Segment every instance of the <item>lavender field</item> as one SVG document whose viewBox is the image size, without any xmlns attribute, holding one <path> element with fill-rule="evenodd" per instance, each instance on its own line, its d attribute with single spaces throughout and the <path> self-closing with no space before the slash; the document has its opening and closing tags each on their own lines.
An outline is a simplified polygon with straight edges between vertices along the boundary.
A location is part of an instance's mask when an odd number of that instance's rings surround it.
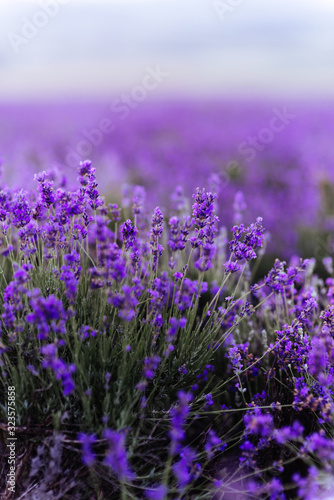
<svg viewBox="0 0 334 500">
<path fill-rule="evenodd" d="M 199 185 L 220 195 L 219 211 L 220 225 L 229 228 L 233 222 L 232 204 L 237 191 L 242 191 L 247 205 L 244 222 L 249 223 L 260 215 L 265 217 L 266 227 L 270 234 L 269 253 L 273 256 L 288 258 L 295 254 L 305 257 L 317 256 L 318 261 L 330 251 L 332 246 L 329 236 L 334 224 L 333 187 L 334 182 L 332 128 L 334 113 L 331 102 L 224 102 L 205 100 L 197 102 L 171 101 L 155 103 L 137 103 L 137 109 L 127 108 L 127 113 L 111 99 L 109 103 L 90 104 L 2 105 L 0 109 L 0 144 L 6 182 L 12 187 L 33 186 L 33 175 L 38 170 L 54 170 L 60 184 L 66 177 L 68 186 L 76 180 L 76 169 L 79 162 L 89 158 L 94 162 L 100 193 L 120 202 L 122 185 L 139 184 L 147 188 L 147 202 L 150 210 L 158 204 L 169 209 L 172 193 L 180 185 L 188 197 Z M 106 119 L 111 123 L 104 133 L 99 127 Z"/>
<path fill-rule="evenodd" d="M 1 295 L 0 364 L 1 491 L 4 499 L 142 499 L 161 500 L 194 499 L 332 500 L 334 493 L 334 273 L 333 268 L 334 182 L 332 129 L 334 110 L 332 102 L 176 101 L 141 102 L 135 110 L 114 103 L 4 104 L 0 108 L 0 145 L 2 168 L 0 199 L 0 291 Z"/>
</svg>

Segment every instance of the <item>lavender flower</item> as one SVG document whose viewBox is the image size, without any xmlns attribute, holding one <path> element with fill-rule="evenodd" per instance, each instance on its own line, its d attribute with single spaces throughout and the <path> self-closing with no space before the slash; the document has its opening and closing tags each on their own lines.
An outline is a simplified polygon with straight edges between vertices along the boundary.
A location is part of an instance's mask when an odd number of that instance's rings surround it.
<svg viewBox="0 0 334 500">
<path fill-rule="evenodd" d="M 175 189 L 171 196 L 172 208 L 172 210 L 178 213 L 185 212 L 187 211 L 188 207 L 187 200 L 184 194 L 184 190 L 182 186 L 178 185 Z"/>
<path fill-rule="evenodd" d="M 161 360 L 159 356 L 154 355 L 149 358 L 146 358 L 144 364 L 143 372 L 143 376 L 148 379 L 152 379 L 160 361 Z"/>
<path fill-rule="evenodd" d="M 24 227 L 30 222 L 31 218 L 31 210 L 28 203 L 27 198 L 27 193 L 22 190 L 18 193 L 14 193 L 12 211 L 13 219 L 13 223 L 15 227 L 20 228 Z"/>
<path fill-rule="evenodd" d="M 243 368 L 241 361 L 242 360 L 241 355 L 237 346 L 233 346 L 229 351 L 228 356 L 230 360 L 233 370 L 236 374 L 241 372 Z"/>
<path fill-rule="evenodd" d="M 136 308 L 138 304 L 138 301 L 134 294 L 136 289 L 135 287 L 133 288 L 127 285 L 123 285 L 120 292 L 110 292 L 108 298 L 108 302 L 118 309 L 118 313 L 119 317 L 126 321 L 130 321 L 134 319 L 136 315 Z"/>
<path fill-rule="evenodd" d="M 121 220 L 120 213 L 120 209 L 117 204 L 109 204 L 108 207 L 109 205 L 111 215 L 114 222 L 118 222 Z"/>
<path fill-rule="evenodd" d="M 263 242 L 263 238 L 264 229 L 262 223 L 262 218 L 258 217 L 255 223 L 246 228 L 241 224 L 232 228 L 234 239 L 230 241 L 230 250 L 233 255 L 237 261 L 242 261 L 244 260 L 249 261 L 256 258 L 256 254 L 255 250 L 262 247 Z"/>
<path fill-rule="evenodd" d="M 133 190 L 133 203 L 132 212 L 134 216 L 139 216 L 137 215 L 143 214 L 145 204 L 146 196 L 146 192 L 143 186 L 135 186 Z"/>
<path fill-rule="evenodd" d="M 122 239 L 125 245 L 125 249 L 127 250 L 135 245 L 137 236 L 137 227 L 132 224 L 131 220 L 128 219 L 125 223 L 121 225 L 120 229 L 122 237 Z"/>
<path fill-rule="evenodd" d="M 38 188 L 40 195 L 42 205 L 48 208 L 54 204 L 55 200 L 55 196 L 53 190 L 53 185 L 54 185 L 53 181 L 48 181 L 46 176 L 50 175 L 46 172 L 44 171 L 34 176 L 36 181 L 37 180 L 39 184 L 38 183 Z"/>
<path fill-rule="evenodd" d="M 191 237 L 190 241 L 193 248 L 199 248 L 199 254 L 198 258 L 195 262 L 195 266 L 199 271 L 204 272 L 212 268 L 212 261 L 216 253 L 216 247 L 214 240 L 217 229 L 215 225 L 218 220 L 218 217 L 214 215 L 214 201 L 217 197 L 215 194 L 202 192 L 197 188 L 196 194 L 193 195 L 196 201 L 193 205 L 193 223 L 196 224 L 195 232 L 195 236 Z"/>
<path fill-rule="evenodd" d="M 296 322 L 292 328 L 288 325 L 284 325 L 284 330 L 276 332 L 277 336 L 277 341 L 274 346 L 274 352 L 276 357 L 276 361 L 279 367 L 283 370 L 288 370 L 289 365 L 296 369 L 299 372 L 304 371 L 305 367 L 304 366 L 305 360 L 310 350 L 310 343 L 308 335 L 303 330 L 300 323 Z"/>
<path fill-rule="evenodd" d="M 145 491 L 146 495 L 149 500 L 164 500 L 168 492 L 168 488 L 164 485 L 161 485 L 157 487 L 153 489 L 154 488 Z"/>
<path fill-rule="evenodd" d="M 43 368 L 50 369 L 54 371 L 56 380 L 61 380 L 63 386 L 63 390 L 64 396 L 68 396 L 73 392 L 75 388 L 75 384 L 72 378 L 72 374 L 76 371 L 76 367 L 74 364 L 66 365 L 66 363 L 57 356 L 57 347 L 53 344 L 49 344 L 41 347 L 41 352 L 44 356 L 42 364 Z"/>
<path fill-rule="evenodd" d="M 178 391 L 178 407 L 171 409 L 171 428 L 169 434 L 172 443 L 171 452 L 173 454 L 179 450 L 181 441 L 185 438 L 184 424 L 189 413 L 190 409 L 190 404 L 193 398 L 192 394 L 182 391 Z"/>
<path fill-rule="evenodd" d="M 234 215 L 234 224 L 238 225 L 241 224 L 242 220 L 243 213 L 244 213 L 247 207 L 246 202 L 245 204 L 244 194 L 240 191 L 238 191 L 235 196 L 233 205 Z"/>
<path fill-rule="evenodd" d="M 314 466 L 310 466 L 308 470 L 308 474 L 306 477 L 302 477 L 299 473 L 295 473 L 292 477 L 293 481 L 298 487 L 298 496 L 304 500 L 312 500 L 318 498 L 319 490 L 319 485 L 317 481 L 319 474 L 318 470 Z"/>
<path fill-rule="evenodd" d="M 192 481 L 198 477 L 201 473 L 201 467 L 198 462 L 194 464 L 197 460 L 197 456 L 196 452 L 189 447 L 185 447 L 180 454 L 181 459 L 173 465 L 173 470 L 174 474 L 177 479 L 178 483 L 178 487 L 182 490 Z"/>
<path fill-rule="evenodd" d="M 162 235 L 163 229 L 163 223 L 164 217 L 159 207 L 156 207 L 152 218 L 152 226 L 150 234 L 150 243 L 151 249 L 153 256 L 153 262 L 152 269 L 155 273 L 157 269 L 158 258 L 161 256 L 164 249 L 158 242 Z"/>
<path fill-rule="evenodd" d="M 289 286 L 293 285 L 294 282 L 298 280 L 301 272 L 305 271 L 308 261 L 302 261 L 301 259 L 299 266 L 295 267 L 290 267 L 285 271 L 284 266 L 285 268 L 286 263 L 276 259 L 275 261 L 274 268 L 270 271 L 268 275 L 265 279 L 265 283 L 272 288 L 275 293 L 284 293 Z"/>
<path fill-rule="evenodd" d="M 272 435 L 273 429 L 273 417 L 269 414 L 262 414 L 260 410 L 255 408 L 255 410 L 251 412 L 247 412 L 244 418 L 245 428 L 247 433 L 251 435 L 258 435 L 262 437 L 268 437 Z"/>
<path fill-rule="evenodd" d="M 279 429 L 275 429 L 273 434 L 274 438 L 278 444 L 284 444 L 289 441 L 297 440 L 301 438 L 303 438 L 304 427 L 297 421 L 296 421 L 290 426 L 286 426 Z"/>
<path fill-rule="evenodd" d="M 83 462 L 87 467 L 91 467 L 94 464 L 95 460 L 95 455 L 92 449 L 92 447 L 96 441 L 96 436 L 93 434 L 78 433 L 78 439 L 80 442 L 82 446 L 82 456 Z"/>
<path fill-rule="evenodd" d="M 204 448 L 207 454 L 208 460 L 211 460 L 213 457 L 217 448 L 220 447 L 220 449 L 226 447 L 226 445 L 222 445 L 221 441 L 213 430 L 210 430 L 207 436 L 207 439 Z"/>
<path fill-rule="evenodd" d="M 111 468 L 118 478 L 121 481 L 134 479 L 135 477 L 134 473 L 132 472 L 128 463 L 127 455 L 125 447 L 125 436 L 124 432 L 119 432 L 108 429 L 104 430 L 104 436 L 108 442 L 108 450 L 104 462 L 107 466 Z"/>
<path fill-rule="evenodd" d="M 35 325 L 38 333 L 37 338 L 43 340 L 47 340 L 51 329 L 54 333 L 62 335 L 65 334 L 66 329 L 65 324 L 65 320 L 68 316 L 68 314 L 64 309 L 62 302 L 53 295 L 46 297 L 47 298 L 42 297 L 39 290 L 37 288 L 28 294 L 31 296 L 30 305 L 33 312 L 27 314 L 26 319 L 27 322 Z"/>
</svg>

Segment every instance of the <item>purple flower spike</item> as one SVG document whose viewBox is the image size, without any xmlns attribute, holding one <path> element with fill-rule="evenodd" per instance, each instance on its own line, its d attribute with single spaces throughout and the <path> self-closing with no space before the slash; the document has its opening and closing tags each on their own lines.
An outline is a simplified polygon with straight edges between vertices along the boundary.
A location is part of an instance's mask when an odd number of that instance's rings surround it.
<svg viewBox="0 0 334 500">
<path fill-rule="evenodd" d="M 95 455 L 93 451 L 92 452 L 92 447 L 96 441 L 96 436 L 93 434 L 91 435 L 83 433 L 79 433 L 78 435 L 78 439 L 81 443 L 82 447 L 82 458 L 83 462 L 87 467 L 91 467 L 94 464 L 95 460 Z"/>
<path fill-rule="evenodd" d="M 134 247 L 136 241 L 137 235 L 137 227 L 132 224 L 131 220 L 128 219 L 126 222 L 121 225 L 120 229 L 123 241 L 125 245 L 125 249 L 127 250 L 131 247 Z"/>
<path fill-rule="evenodd" d="M 146 490 L 145 494 L 149 500 L 164 500 L 168 492 L 168 488 L 164 485 L 161 485 L 154 489 L 152 489 Z"/>
<path fill-rule="evenodd" d="M 125 435 L 123 432 L 119 432 L 108 429 L 104 431 L 104 435 L 108 442 L 109 447 L 105 459 L 105 464 L 112 469 L 117 476 L 119 480 L 129 480 L 134 479 L 134 475 L 129 466 L 125 446 Z"/>
</svg>

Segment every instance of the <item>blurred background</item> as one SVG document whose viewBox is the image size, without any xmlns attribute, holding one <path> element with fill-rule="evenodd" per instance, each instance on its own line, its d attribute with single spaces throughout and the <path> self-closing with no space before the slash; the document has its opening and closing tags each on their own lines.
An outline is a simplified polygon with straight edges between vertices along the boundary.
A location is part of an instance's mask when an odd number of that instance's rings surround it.
<svg viewBox="0 0 334 500">
<path fill-rule="evenodd" d="M 270 252 L 288 257 L 296 253 L 306 256 L 316 255 L 318 259 L 332 252 L 331 234 L 334 227 L 334 150 L 333 141 L 334 109 L 334 2 L 330 0 L 278 0 L 106 0 L 102 1 L 74 0 L 0 0 L 0 150 L 6 182 L 13 186 L 32 185 L 33 172 L 54 169 L 60 184 L 75 182 L 78 161 L 89 158 L 94 162 L 101 188 L 107 196 L 118 198 L 122 183 L 143 184 L 147 187 L 149 205 L 160 204 L 168 210 L 170 196 L 179 184 L 189 196 L 197 185 L 220 192 L 219 208 L 221 223 L 228 227 L 233 221 L 233 200 L 238 191 L 243 191 L 248 208 L 244 215 L 246 223 L 261 215 L 271 234 Z"/>
<path fill-rule="evenodd" d="M 334 35 L 333 31 L 334 7 L 332 0 L 276 0 L 269 2 L 265 0 L 117 0 L 94 1 L 80 0 L 49 0 L 33 1 L 1 0 L 0 96 L 2 100 L 78 97 L 109 98 L 111 93 L 136 84 L 148 64 L 159 64 L 171 75 L 159 91 L 180 95 L 229 96 L 295 96 L 332 96 L 334 91 Z M 31 38 L 14 41 L 13 33 L 20 36 L 25 24 L 24 19 L 36 25 L 36 33 L 30 26 Z"/>
</svg>

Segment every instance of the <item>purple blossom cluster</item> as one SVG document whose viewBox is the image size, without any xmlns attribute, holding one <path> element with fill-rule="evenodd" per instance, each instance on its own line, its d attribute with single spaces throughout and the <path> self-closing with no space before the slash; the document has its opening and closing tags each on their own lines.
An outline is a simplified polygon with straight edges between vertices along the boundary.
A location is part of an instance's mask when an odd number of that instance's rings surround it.
<svg viewBox="0 0 334 500">
<path fill-rule="evenodd" d="M 134 477 L 133 473 L 130 468 L 128 462 L 126 449 L 125 444 L 125 435 L 123 432 L 119 432 L 107 429 L 104 434 L 107 440 L 108 444 L 108 450 L 105 459 L 105 464 L 112 469 L 112 470 L 117 476 L 121 480 L 125 479 L 129 480 Z"/>
<path fill-rule="evenodd" d="M 202 272 L 206 271 L 212 268 L 212 260 L 216 253 L 216 246 L 214 242 L 215 234 L 217 233 L 216 222 L 218 221 L 218 217 L 214 213 L 214 201 L 217 195 L 210 192 L 200 191 L 198 187 L 195 195 L 193 195 L 195 202 L 192 207 L 193 211 L 193 222 L 195 225 L 195 234 L 190 239 L 191 244 L 194 249 L 199 249 L 199 254 L 194 266 Z"/>
<path fill-rule="evenodd" d="M 71 375 L 76 371 L 76 367 L 73 363 L 67 366 L 63 360 L 58 357 L 57 352 L 57 348 L 54 344 L 49 344 L 41 347 L 41 353 L 43 356 L 42 367 L 47 369 L 51 369 L 54 373 L 56 379 L 61 380 L 62 383 L 64 396 L 67 396 L 73 392 L 75 388 L 75 384 Z"/>
<path fill-rule="evenodd" d="M 256 223 L 251 225 L 246 229 L 242 223 L 241 225 L 232 227 L 233 240 L 231 240 L 229 245 L 231 256 L 234 260 L 227 262 L 225 265 L 227 272 L 234 272 L 241 269 L 241 266 L 236 262 L 245 260 L 249 261 L 257 257 L 255 250 L 262 247 L 264 229 L 262 225 L 262 218 L 258 216 Z"/>
</svg>

